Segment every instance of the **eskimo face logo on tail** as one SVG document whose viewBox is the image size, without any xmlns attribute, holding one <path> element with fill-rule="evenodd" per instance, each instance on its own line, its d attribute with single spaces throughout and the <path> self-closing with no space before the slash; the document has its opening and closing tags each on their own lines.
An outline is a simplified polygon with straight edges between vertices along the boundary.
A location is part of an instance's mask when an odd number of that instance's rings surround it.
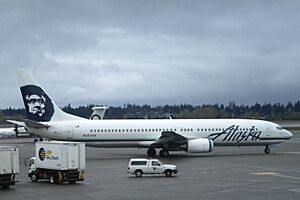
<svg viewBox="0 0 300 200">
<path fill-rule="evenodd" d="M 45 105 L 46 99 L 43 95 L 39 96 L 39 95 L 34 94 L 32 95 L 26 95 L 25 99 L 26 97 L 27 104 L 29 108 L 28 112 L 34 114 L 36 114 L 41 117 L 41 116 L 45 114 Z"/>
<path fill-rule="evenodd" d="M 27 113 L 28 118 L 35 121 L 50 121 L 52 116 L 53 116 L 54 110 L 53 105 L 51 100 L 48 96 L 40 87 L 33 85 L 28 85 L 20 88 Z"/>
</svg>

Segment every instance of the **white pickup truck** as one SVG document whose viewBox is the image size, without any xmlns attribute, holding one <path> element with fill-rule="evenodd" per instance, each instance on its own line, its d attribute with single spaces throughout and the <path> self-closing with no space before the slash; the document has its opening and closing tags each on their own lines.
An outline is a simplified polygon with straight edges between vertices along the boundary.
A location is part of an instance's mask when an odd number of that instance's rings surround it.
<svg viewBox="0 0 300 200">
<path fill-rule="evenodd" d="M 134 174 L 135 174 L 136 177 L 142 177 L 143 174 L 165 174 L 166 177 L 171 177 L 174 172 L 175 175 L 178 171 L 176 166 L 174 165 L 163 164 L 162 162 L 157 159 L 136 158 L 135 158 L 134 159 L 130 159 L 128 167 L 127 173 Z"/>
</svg>

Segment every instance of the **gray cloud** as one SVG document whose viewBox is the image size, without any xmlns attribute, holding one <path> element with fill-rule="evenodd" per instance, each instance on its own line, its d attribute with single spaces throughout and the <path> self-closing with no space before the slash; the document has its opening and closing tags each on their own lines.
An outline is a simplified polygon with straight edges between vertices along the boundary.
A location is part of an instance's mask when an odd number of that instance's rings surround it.
<svg viewBox="0 0 300 200">
<path fill-rule="evenodd" d="M 164 104 L 187 103 L 197 104 L 210 103 L 227 103 L 231 100 L 241 104 L 260 102 L 286 102 L 299 100 L 300 94 L 299 41 L 300 1 L 294 1 L 175 1 L 91 1 L 0 1 L 0 70 L 0 93 L 0 107 L 23 107 L 15 77 L 15 69 L 24 68 L 33 74 L 36 78 L 61 106 L 70 103 L 74 105 L 83 104 L 116 104 L 121 105 L 125 102 L 144 104 Z"/>
</svg>

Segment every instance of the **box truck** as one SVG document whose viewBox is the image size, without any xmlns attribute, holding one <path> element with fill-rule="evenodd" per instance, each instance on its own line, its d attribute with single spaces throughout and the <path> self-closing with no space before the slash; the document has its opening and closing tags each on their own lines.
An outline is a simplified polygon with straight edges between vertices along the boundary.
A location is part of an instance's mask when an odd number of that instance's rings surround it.
<svg viewBox="0 0 300 200">
<path fill-rule="evenodd" d="M 77 181 L 84 181 L 85 159 L 85 143 L 75 142 L 51 141 L 44 141 L 42 142 L 35 142 L 35 157 L 30 158 L 27 162 L 29 166 L 28 178 L 29 176 L 32 182 L 36 182 L 41 179 L 48 179 L 51 184 L 65 182 L 74 183 Z"/>
<path fill-rule="evenodd" d="M 15 178 L 17 173 L 18 175 L 19 171 L 19 152 L 18 148 L 11 146 L 0 146 L 0 186 L 4 187 L 2 188 L 7 188 L 11 185 L 15 185 L 16 181 Z"/>
</svg>

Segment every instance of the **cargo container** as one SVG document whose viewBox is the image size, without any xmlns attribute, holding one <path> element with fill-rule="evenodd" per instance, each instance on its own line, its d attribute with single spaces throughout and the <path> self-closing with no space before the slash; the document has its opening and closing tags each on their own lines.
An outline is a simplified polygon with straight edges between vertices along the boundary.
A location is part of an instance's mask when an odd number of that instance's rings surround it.
<svg viewBox="0 0 300 200">
<path fill-rule="evenodd" d="M 15 185 L 16 182 L 15 177 L 16 179 L 16 174 L 19 174 L 19 152 L 18 148 L 11 146 L 0 146 L 0 186 L 4 187 L 2 188 L 7 188 L 11 185 Z"/>
<path fill-rule="evenodd" d="M 51 184 L 65 182 L 74 183 L 77 181 L 84 181 L 85 159 L 85 143 L 75 142 L 51 141 L 45 141 L 41 142 L 35 142 L 35 157 L 30 158 L 27 163 L 29 164 L 29 170 L 28 175 L 34 183 L 41 179 L 48 179 Z"/>
</svg>

